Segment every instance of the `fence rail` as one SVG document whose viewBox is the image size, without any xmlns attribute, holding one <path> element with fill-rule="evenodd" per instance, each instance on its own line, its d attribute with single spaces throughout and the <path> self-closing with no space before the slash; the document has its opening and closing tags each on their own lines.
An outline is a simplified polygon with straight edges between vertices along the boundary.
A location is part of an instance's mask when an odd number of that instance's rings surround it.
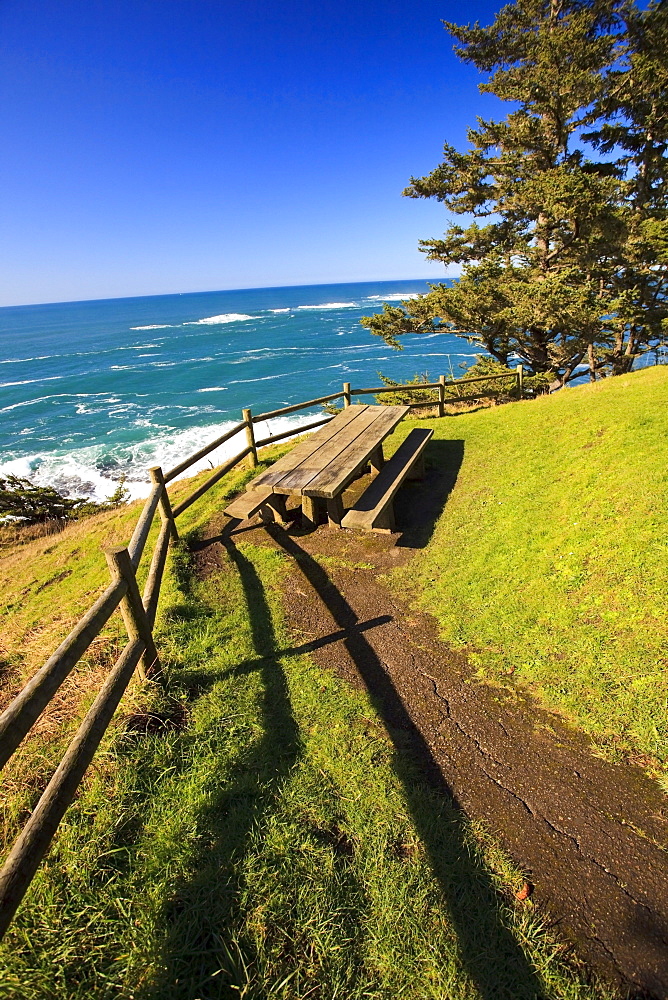
<svg viewBox="0 0 668 1000">
<path fill-rule="evenodd" d="M 145 502 L 127 547 L 115 547 L 104 551 L 112 581 L 41 668 L 32 677 L 0 717 L 0 769 L 7 763 L 116 609 L 120 608 L 128 636 L 128 640 L 11 850 L 0 873 L 0 939 L 4 935 L 62 820 L 104 735 L 134 671 L 139 667 L 140 677 L 162 680 L 160 660 L 152 635 L 169 544 L 178 540 L 176 519 L 233 468 L 246 459 L 251 468 L 258 464 L 257 448 L 315 429 L 329 420 L 331 415 L 257 441 L 253 430 L 257 423 L 343 398 L 343 406 L 349 406 L 353 396 L 425 389 L 439 389 L 439 399 L 409 405 L 422 407 L 436 404 L 444 416 L 445 388 L 513 377 L 521 399 L 523 374 L 521 366 L 508 375 L 446 381 L 444 375 L 435 383 L 354 389 L 346 382 L 341 391 L 257 415 L 246 409 L 240 422 L 165 474 L 158 466 L 148 470 L 153 486 Z M 209 478 L 172 509 L 166 485 L 241 431 L 246 434 L 246 447 L 218 467 Z M 153 550 L 143 594 L 139 593 L 136 575 L 157 512 L 162 524 Z M 486 395 L 457 398 L 457 402 Z"/>
</svg>

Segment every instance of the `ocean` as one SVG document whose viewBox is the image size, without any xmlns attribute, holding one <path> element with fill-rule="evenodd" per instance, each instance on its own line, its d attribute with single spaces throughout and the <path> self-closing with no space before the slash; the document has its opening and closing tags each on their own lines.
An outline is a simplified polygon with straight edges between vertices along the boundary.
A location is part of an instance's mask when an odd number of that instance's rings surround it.
<svg viewBox="0 0 668 1000">
<path fill-rule="evenodd" d="M 379 384 L 378 371 L 400 382 L 422 372 L 462 376 L 461 364 L 474 361 L 473 350 L 465 341 L 447 334 L 406 337 L 404 351 L 393 351 L 359 324 L 360 317 L 381 309 L 383 301 L 394 302 L 428 290 L 427 282 L 419 280 L 252 289 L 0 308 L 0 473 L 12 473 L 74 496 L 109 497 L 122 475 L 134 498 L 149 493 L 148 467 L 159 464 L 166 471 L 240 420 L 241 408 L 250 407 L 256 414 L 337 391 L 346 380 L 355 388 Z M 258 436 L 267 436 L 310 421 L 318 408 L 259 424 Z M 209 457 L 214 465 L 241 448 L 235 438 Z"/>
</svg>

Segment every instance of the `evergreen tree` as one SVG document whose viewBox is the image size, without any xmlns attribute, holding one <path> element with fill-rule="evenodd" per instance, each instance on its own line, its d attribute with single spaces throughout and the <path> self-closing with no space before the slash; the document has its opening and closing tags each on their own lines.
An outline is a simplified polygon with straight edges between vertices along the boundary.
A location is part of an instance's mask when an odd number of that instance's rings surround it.
<svg viewBox="0 0 668 1000">
<path fill-rule="evenodd" d="M 35 485 L 28 480 L 12 475 L 0 478 L 0 521 L 7 518 L 18 519 L 27 524 L 35 524 L 53 520 L 70 520 L 84 500 L 65 497 L 52 487 L 47 486 L 43 487 Z"/>
<path fill-rule="evenodd" d="M 0 523 L 19 522 L 26 525 L 57 521 L 62 522 L 113 509 L 126 503 L 129 498 L 129 491 L 125 486 L 125 477 L 122 477 L 114 493 L 104 502 L 100 503 L 89 499 L 67 497 L 50 486 L 39 486 L 25 479 L 10 474 L 0 478 Z"/>
<path fill-rule="evenodd" d="M 626 238 L 613 283 L 616 292 L 614 338 L 611 349 L 602 357 L 614 374 L 630 370 L 635 356 L 665 340 L 668 324 L 668 178 L 666 170 L 666 152 L 668 148 L 668 6 L 659 2 L 642 12 L 631 6 L 626 11 L 627 58 L 624 65 L 609 74 L 604 92 L 596 107 L 597 126 L 584 137 L 603 153 L 614 157 L 619 177 L 623 179 Z"/>
<path fill-rule="evenodd" d="M 665 253 L 666 237 L 652 205 L 636 223 L 629 208 L 632 189 L 639 198 L 641 164 L 635 144 L 650 112 L 651 75 L 648 60 L 659 58 L 652 25 L 665 16 L 661 3 L 644 17 L 628 0 L 518 0 L 500 11 L 491 27 L 445 25 L 457 42 L 457 54 L 490 76 L 480 88 L 515 106 L 502 122 L 480 120 L 468 134 L 470 149 L 463 153 L 446 144 L 443 161 L 429 176 L 411 179 L 408 197 L 436 197 L 454 214 L 474 216 L 469 226 L 450 225 L 443 239 L 420 242 L 428 258 L 462 266 L 462 277 L 450 287 L 435 284 L 429 294 L 362 321 L 395 348 L 404 333 L 446 330 L 464 337 L 504 365 L 514 353 L 535 372 L 552 373 L 552 389 L 574 379 L 585 362 L 593 378 L 604 369 L 621 370 L 615 357 L 626 349 L 630 359 L 655 339 L 661 316 L 651 326 L 641 314 L 653 294 L 657 299 L 656 256 Z M 651 199 L 664 192 L 664 148 L 653 138 Z M 635 99 L 634 82 L 642 67 L 647 83 L 645 105 Z M 627 166 L 613 157 L 628 142 Z M 645 284 L 637 288 L 634 281 L 640 271 Z M 618 93 L 627 105 L 617 112 Z M 596 147 L 606 156 L 592 160 Z M 589 146 L 582 138 L 589 129 Z"/>
</svg>

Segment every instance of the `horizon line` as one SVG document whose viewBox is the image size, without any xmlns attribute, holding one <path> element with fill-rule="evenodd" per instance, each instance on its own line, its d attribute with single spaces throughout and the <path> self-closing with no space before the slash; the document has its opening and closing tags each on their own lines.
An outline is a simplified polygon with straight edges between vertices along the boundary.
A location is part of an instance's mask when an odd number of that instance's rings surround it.
<svg viewBox="0 0 668 1000">
<path fill-rule="evenodd" d="M 127 295 L 73 299 L 54 300 L 46 302 L 25 302 L 0 305 L 0 310 L 61 305 L 72 305 L 86 303 L 121 301 L 150 298 L 176 297 L 189 295 L 212 294 L 292 288 L 306 288 L 364 284 L 412 282 L 423 281 L 427 283 L 434 283 L 434 276 L 426 277 L 421 276 L 412 278 L 399 278 L 387 279 L 383 278 L 349 281 L 316 282 L 260 286 L 251 285 L 234 288 L 212 289 L 204 289 L 175 292 L 153 293 L 141 295 Z M 448 274 L 438 281 L 448 280 Z"/>
</svg>

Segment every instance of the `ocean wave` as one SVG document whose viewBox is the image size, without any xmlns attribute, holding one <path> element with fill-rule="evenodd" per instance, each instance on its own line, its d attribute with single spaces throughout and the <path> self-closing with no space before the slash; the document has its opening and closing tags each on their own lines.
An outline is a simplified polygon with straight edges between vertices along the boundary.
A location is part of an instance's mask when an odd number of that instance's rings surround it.
<svg viewBox="0 0 668 1000">
<path fill-rule="evenodd" d="M 26 456 L 0 459 L 0 474 L 12 474 L 29 479 L 37 485 L 50 485 L 71 497 L 89 496 L 101 502 L 113 493 L 121 476 L 125 476 L 131 500 L 147 496 L 151 488 L 147 468 L 158 465 L 166 472 L 213 440 L 222 435 L 238 421 L 225 420 L 218 423 L 178 430 L 163 427 L 160 432 L 133 444 L 108 444 L 92 445 L 59 452 L 41 452 Z M 210 467 L 215 467 L 238 452 L 244 443 L 242 431 L 178 477 L 185 478 Z M 255 425 L 258 439 L 280 434 L 285 430 L 311 422 L 315 416 L 312 412 L 262 421 Z"/>
<path fill-rule="evenodd" d="M 28 358 L 18 359 L 6 359 L 0 360 L 0 364 L 10 364 L 32 362 L 40 360 L 44 360 L 59 357 L 62 355 L 48 355 L 46 356 L 40 356 Z"/>
<path fill-rule="evenodd" d="M 236 380 L 230 380 L 230 385 L 247 384 L 265 381 L 288 378 L 295 375 L 306 377 L 314 373 L 319 372 L 342 369 L 347 370 L 347 365 L 353 363 L 359 362 L 370 359 L 347 359 L 345 363 L 337 363 L 321 367 L 311 368 L 307 372 L 301 371 L 281 372 L 281 373 L 253 378 Z M 374 361 L 379 360 L 374 357 Z"/>
<path fill-rule="evenodd" d="M 236 313 L 228 313 L 204 318 L 194 321 L 185 322 L 182 326 L 193 325 L 219 325 L 237 322 L 242 322 L 251 320 L 255 317 L 246 314 Z"/>
<path fill-rule="evenodd" d="M 220 352 L 216 357 L 226 359 L 233 356 L 242 355 L 241 362 L 253 361 L 252 362 L 269 360 L 278 357 L 286 356 L 291 352 L 300 352 L 303 354 L 315 353 L 322 354 L 322 348 L 305 345 L 293 346 L 282 345 L 279 347 L 273 347 L 250 349 L 246 349 L 242 351 L 228 351 Z M 264 354 L 269 356 L 260 359 L 252 358 L 247 356 L 255 354 Z M 230 363 L 240 363 L 239 361 L 229 362 Z"/>
<path fill-rule="evenodd" d="M 118 345 L 106 348 L 99 348 L 93 351 L 77 351 L 48 355 L 14 359 L 4 359 L 0 360 L 0 364 L 8 364 L 29 363 L 41 360 L 54 360 L 59 358 L 78 357 L 94 356 L 111 353 L 124 350 L 138 350 L 159 347 L 163 345 L 152 343 L 143 345 Z M 161 328 L 163 327 L 139 327 L 130 329 L 146 329 Z"/>
<path fill-rule="evenodd" d="M 300 310 L 330 310 L 348 308 L 356 308 L 358 304 L 355 302 L 331 302 L 317 305 L 302 305 L 295 307 Z"/>
<path fill-rule="evenodd" d="M 286 308 L 280 308 L 272 309 L 268 310 L 273 314 L 281 314 L 288 313 L 291 311 L 289 307 L 284 307 Z"/>
<path fill-rule="evenodd" d="M 23 401 L 0 408 L 0 412 L 7 412 L 15 409 L 21 407 L 32 405 L 43 401 L 50 397 L 39 397 L 37 398 Z"/>
<path fill-rule="evenodd" d="M 127 403 L 116 407 L 107 411 L 107 416 L 111 418 L 124 417 L 133 410 L 137 409 L 137 404 Z"/>
<path fill-rule="evenodd" d="M 25 400 L 0 408 L 0 412 L 6 412 L 17 408 L 31 405 L 46 401 L 50 402 L 59 399 L 72 399 L 93 397 L 100 396 L 107 396 L 109 392 L 97 392 L 95 393 L 59 393 L 41 397 Z M 113 403 L 121 401 L 115 398 L 105 400 L 106 403 Z"/>
<path fill-rule="evenodd" d="M 298 372 L 291 372 L 289 373 L 285 373 L 249 379 L 237 380 L 231 380 L 229 385 L 238 384 L 247 384 L 264 381 L 284 378 L 291 375 L 302 374 Z"/>
<path fill-rule="evenodd" d="M 418 298 L 423 293 L 410 292 L 406 293 L 391 293 L 384 295 L 372 295 L 365 297 L 369 301 L 380 301 L 384 302 L 401 301 L 405 301 Z"/>
<path fill-rule="evenodd" d="M 152 324 L 148 325 L 132 327 L 130 329 L 134 331 L 153 330 L 171 328 L 175 328 L 175 324 Z"/>
<path fill-rule="evenodd" d="M 293 364 L 296 359 L 293 355 L 288 354 L 288 349 L 270 350 L 260 358 L 253 357 L 250 351 L 241 356 L 233 359 L 227 358 L 218 362 L 227 365 L 239 365 L 263 363 L 279 359 L 289 359 Z M 304 349 L 303 354 L 308 354 L 307 349 Z M 323 352 L 319 351 L 316 353 L 320 354 Z"/>
<path fill-rule="evenodd" d="M 211 387 L 207 387 L 196 390 L 198 393 L 213 392 L 222 391 L 226 391 L 228 387 L 215 386 Z"/>
<path fill-rule="evenodd" d="M 45 381 L 60 380 L 67 376 L 53 376 L 34 379 L 0 383 L 0 387 L 9 387 L 19 385 L 24 385 L 38 383 Z"/>
</svg>

